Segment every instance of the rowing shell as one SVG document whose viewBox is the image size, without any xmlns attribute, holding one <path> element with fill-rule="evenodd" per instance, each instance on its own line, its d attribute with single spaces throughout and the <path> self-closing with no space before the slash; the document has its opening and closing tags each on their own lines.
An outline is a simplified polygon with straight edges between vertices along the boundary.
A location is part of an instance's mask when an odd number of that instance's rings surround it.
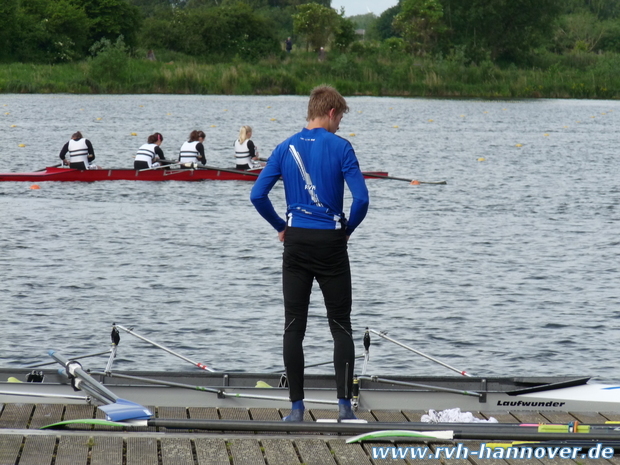
<svg viewBox="0 0 620 465">
<path fill-rule="evenodd" d="M 145 170 L 123 169 L 78 170 L 66 168 L 48 167 L 43 171 L 20 173 L 0 173 L 0 182 L 14 181 L 33 182 L 53 181 L 74 182 L 116 181 L 120 180 L 131 181 L 195 181 L 212 180 L 255 181 L 260 173 L 260 169 L 247 171 L 225 168 L 218 168 L 214 167 L 194 169 L 151 169 Z M 363 172 L 366 178 L 381 176 L 387 176 L 386 172 L 375 171 Z"/>
</svg>

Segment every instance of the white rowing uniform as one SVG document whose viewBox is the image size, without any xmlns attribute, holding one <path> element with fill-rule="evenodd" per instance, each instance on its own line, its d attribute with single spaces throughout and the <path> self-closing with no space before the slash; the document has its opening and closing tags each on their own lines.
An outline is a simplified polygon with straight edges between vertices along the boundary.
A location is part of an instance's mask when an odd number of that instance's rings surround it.
<svg viewBox="0 0 620 465">
<path fill-rule="evenodd" d="M 239 140 L 236 140 L 234 145 L 235 151 L 235 157 L 236 165 L 246 165 L 252 166 L 252 158 L 250 150 L 247 143 L 251 141 L 248 139 L 242 143 L 239 142 Z"/>
<path fill-rule="evenodd" d="M 78 163 L 83 162 L 85 167 L 88 169 L 89 164 L 88 155 L 89 154 L 88 147 L 86 143 L 86 139 L 82 138 L 78 140 L 71 139 L 68 144 L 68 149 L 70 157 L 70 163 Z"/>
<path fill-rule="evenodd" d="M 197 141 L 191 142 L 185 142 L 182 146 L 180 150 L 179 157 L 179 163 L 195 163 L 201 160 L 201 156 L 196 146 L 201 142 Z"/>
<path fill-rule="evenodd" d="M 148 143 L 141 146 L 138 150 L 134 161 L 143 161 L 148 163 L 149 168 L 153 166 L 153 162 L 157 155 L 155 152 L 155 148 L 159 146 L 153 143 L 149 144 Z"/>
</svg>

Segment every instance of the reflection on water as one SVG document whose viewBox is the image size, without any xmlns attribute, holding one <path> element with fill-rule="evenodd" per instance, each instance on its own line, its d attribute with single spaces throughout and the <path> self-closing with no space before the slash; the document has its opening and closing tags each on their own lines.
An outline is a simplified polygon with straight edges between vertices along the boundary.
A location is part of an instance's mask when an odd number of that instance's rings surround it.
<svg viewBox="0 0 620 465">
<path fill-rule="evenodd" d="M 620 380 L 609 345 L 619 339 L 618 200 L 617 122 L 620 104 L 612 101 L 465 101 L 356 97 L 348 99 L 352 111 L 341 122 L 340 135 L 352 141 L 364 169 L 384 169 L 396 176 L 428 181 L 447 180 L 447 186 L 413 185 L 401 181 L 369 180 L 372 209 L 349 243 L 354 279 L 354 326 L 360 343 L 364 327 L 389 331 L 390 336 L 463 370 L 482 375 L 569 374 L 593 375 L 606 380 Z M 242 182 L 158 183 L 118 182 L 93 183 L 41 183 L 40 190 L 31 190 L 28 183 L 0 183 L 0 246 L 1 364 L 16 366 L 45 358 L 48 348 L 74 355 L 108 347 L 110 325 L 116 321 L 191 358 L 222 370 L 274 370 L 281 367 L 280 245 L 274 232 L 254 211 L 247 198 L 252 184 Z M 276 144 L 304 125 L 306 98 L 293 97 L 0 95 L 0 158 L 3 171 L 28 171 L 57 163 L 57 153 L 72 133 L 79 129 L 95 146 L 98 164 L 108 167 L 131 167 L 135 150 L 155 131 L 163 132 L 165 155 L 174 156 L 192 128 L 205 130 L 209 165 L 232 166 L 234 140 L 241 125 L 250 124 L 262 156 L 267 156 Z M 370 372 L 451 375 L 447 370 L 390 343 L 373 338 Z M 182 361 L 123 333 L 116 368 L 193 369 Z M 331 343 L 319 290 L 315 288 L 306 343 L 308 364 L 330 359 Z M 281 188 L 273 196 L 280 213 L 285 209 Z M 104 359 L 88 363 L 104 366 Z"/>
</svg>

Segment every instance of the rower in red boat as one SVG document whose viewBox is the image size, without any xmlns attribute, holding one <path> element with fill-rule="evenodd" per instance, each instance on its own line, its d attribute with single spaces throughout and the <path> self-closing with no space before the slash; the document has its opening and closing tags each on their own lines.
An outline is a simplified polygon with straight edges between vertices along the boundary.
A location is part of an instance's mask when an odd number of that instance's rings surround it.
<svg viewBox="0 0 620 465">
<path fill-rule="evenodd" d="M 179 155 L 179 164 L 191 163 L 195 163 L 199 161 L 203 164 L 207 162 L 203 143 L 205 139 L 205 133 L 202 131 L 195 130 L 190 133 L 189 140 L 182 145 Z"/>
<path fill-rule="evenodd" d="M 94 166 L 90 168 L 90 163 L 95 159 L 95 155 L 93 147 L 90 141 L 82 136 L 81 132 L 78 131 L 72 135 L 70 140 L 63 146 L 59 155 L 64 165 L 69 165 L 70 168 L 83 170 L 92 169 L 98 169 Z M 65 158 L 67 153 L 69 153 L 69 161 Z"/>
<path fill-rule="evenodd" d="M 234 142 L 236 169 L 239 170 L 248 170 L 262 167 L 258 161 L 258 151 L 255 145 L 251 139 L 252 135 L 252 128 L 246 125 L 241 127 L 239 132 L 238 139 Z"/>
<path fill-rule="evenodd" d="M 139 148 L 135 157 L 134 165 L 134 169 L 139 170 L 160 166 L 159 160 L 166 160 L 163 151 L 160 147 L 163 141 L 163 134 L 156 132 L 148 137 L 146 145 L 145 143 Z"/>
</svg>

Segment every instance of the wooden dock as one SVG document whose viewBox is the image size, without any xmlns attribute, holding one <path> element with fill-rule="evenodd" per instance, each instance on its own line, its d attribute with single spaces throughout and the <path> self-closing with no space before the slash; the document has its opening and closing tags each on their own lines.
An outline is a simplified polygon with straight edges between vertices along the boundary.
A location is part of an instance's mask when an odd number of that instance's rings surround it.
<svg viewBox="0 0 620 465">
<path fill-rule="evenodd" d="M 44 426 L 64 420 L 104 417 L 94 406 L 49 404 L 16 403 L 0 405 L 0 465 L 366 465 L 393 464 L 404 465 L 414 463 L 425 465 L 505 465 L 509 464 L 540 465 L 555 463 L 562 465 L 620 465 L 620 455 L 609 459 L 531 459 L 527 460 L 479 459 L 473 456 L 466 459 L 372 459 L 372 447 L 398 445 L 406 447 L 414 445 L 410 442 L 401 443 L 345 444 L 346 437 L 333 434 L 225 433 L 146 427 L 127 430 L 107 426 L 71 425 L 61 430 L 39 429 Z M 263 409 L 150 407 L 157 418 L 176 419 L 212 419 L 278 421 L 289 412 L 276 409 Z M 620 414 L 592 413 L 529 412 L 507 412 L 493 415 L 500 423 L 567 423 L 573 421 L 588 424 L 600 424 L 606 421 L 620 421 Z M 372 411 L 358 412 L 358 417 L 371 422 L 419 422 L 423 412 L 403 410 L 399 411 Z M 308 421 L 331 418 L 336 418 L 336 410 L 313 409 L 306 412 Z M 461 443 L 473 450 L 478 448 L 481 441 L 459 441 L 453 443 Z M 478 418 L 487 418 L 484 412 L 475 412 Z M 438 444 L 429 444 L 432 451 Z"/>
</svg>

